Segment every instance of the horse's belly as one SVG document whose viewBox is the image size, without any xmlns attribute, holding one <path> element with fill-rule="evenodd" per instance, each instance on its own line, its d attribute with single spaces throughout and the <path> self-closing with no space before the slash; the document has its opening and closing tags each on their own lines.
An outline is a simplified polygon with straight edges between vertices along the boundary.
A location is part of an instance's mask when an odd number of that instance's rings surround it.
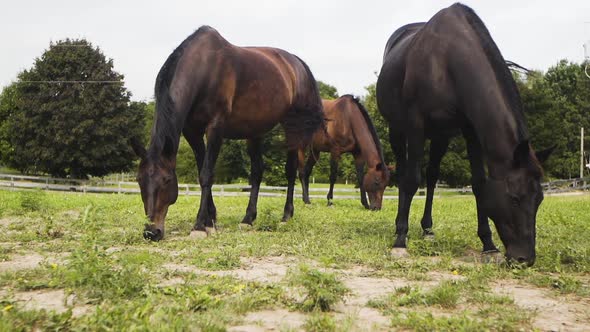
<svg viewBox="0 0 590 332">
<path fill-rule="evenodd" d="M 431 111 L 428 116 L 425 123 L 425 129 L 427 136 L 434 136 L 441 135 L 450 137 L 459 134 L 462 126 L 463 121 L 458 115 L 456 111 L 449 109 L 436 109 L 438 110 Z"/>
</svg>

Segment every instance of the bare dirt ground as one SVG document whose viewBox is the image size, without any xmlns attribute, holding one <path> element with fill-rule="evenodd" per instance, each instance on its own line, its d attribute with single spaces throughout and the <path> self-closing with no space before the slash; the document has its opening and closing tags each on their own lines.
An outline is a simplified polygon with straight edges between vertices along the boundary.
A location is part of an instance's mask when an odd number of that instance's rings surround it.
<svg viewBox="0 0 590 332">
<path fill-rule="evenodd" d="M 350 317 L 353 324 L 350 330 L 363 331 L 382 331 L 389 330 L 389 318 L 367 305 L 370 300 L 377 299 L 403 286 L 417 286 L 427 290 L 445 280 L 460 279 L 464 277 L 449 273 L 429 272 L 427 281 L 418 281 L 399 278 L 389 278 L 371 277 L 372 271 L 361 265 L 344 270 L 320 269 L 325 271 L 336 272 L 351 292 L 344 303 L 337 304 L 335 316 L 337 320 L 343 321 Z M 498 294 L 511 296 L 519 307 L 534 311 L 533 326 L 543 331 L 590 331 L 590 301 L 569 296 L 559 296 L 545 289 L 518 283 L 513 280 L 498 280 L 492 286 L 493 291 Z M 210 271 L 199 269 L 193 266 L 169 263 L 163 266 L 169 270 L 221 276 L 230 276 L 247 281 L 278 283 L 284 281 L 289 269 L 303 263 L 313 266 L 319 265 L 312 261 L 302 261 L 292 257 L 275 257 L 253 258 L 242 259 L 241 268 L 227 271 Z M 62 290 L 42 290 L 23 292 L 15 292 L 4 288 L 0 293 L 0 298 L 9 298 L 22 303 L 26 308 L 54 310 L 60 312 L 72 308 L 74 315 L 81 315 L 91 310 L 92 306 L 76 303 L 75 297 L 68 295 Z M 228 330 L 238 332 L 292 330 L 301 330 L 308 315 L 283 309 L 276 309 L 250 313 L 245 316 L 241 325 L 232 327 Z M 13 255 L 9 261 L 0 262 L 0 272 L 35 268 L 47 259 L 39 254 L 31 253 L 24 255 Z M 165 281 L 160 285 L 168 285 L 182 282 L 182 278 L 174 278 Z"/>
<path fill-rule="evenodd" d="M 590 331 L 590 301 L 579 301 L 567 296 L 556 296 L 549 294 L 546 290 L 519 284 L 511 280 L 506 281 L 498 281 L 493 286 L 494 291 L 500 294 L 504 294 L 512 297 L 517 305 L 523 308 L 537 312 L 533 319 L 533 325 L 543 330 L 552 331 Z"/>
<path fill-rule="evenodd" d="M 355 326 L 351 329 L 376 331 L 389 330 L 389 319 L 376 310 L 367 306 L 368 300 L 377 299 L 386 294 L 394 292 L 396 288 L 407 286 L 418 286 L 424 289 L 432 288 L 445 280 L 461 279 L 465 277 L 449 273 L 433 272 L 428 273 L 429 281 L 412 281 L 404 279 L 396 279 L 368 277 L 371 271 L 361 266 L 357 266 L 346 270 L 329 270 L 340 274 L 341 279 L 352 292 L 345 302 L 336 306 L 336 316 L 342 320 L 348 317 L 354 317 Z M 533 326 L 543 331 L 590 331 L 590 302 L 564 296 L 556 296 L 547 290 L 528 285 L 519 284 L 511 280 L 502 280 L 495 283 L 492 288 L 497 294 L 510 296 L 518 306 L 535 311 Z M 229 271 L 207 271 L 184 265 L 172 264 L 164 265 L 168 269 L 181 271 L 224 276 L 229 275 L 243 280 L 263 282 L 279 282 L 284 279 L 288 270 L 301 262 L 294 258 L 278 257 L 268 257 L 264 258 L 243 259 L 241 268 Z M 303 314 L 279 309 L 250 313 L 244 319 L 244 324 L 230 328 L 233 332 L 269 331 L 288 329 L 300 330 L 307 317 Z M 442 311 L 432 313 L 443 315 L 448 313 Z M 304 263 L 314 265 L 313 261 Z"/>
</svg>

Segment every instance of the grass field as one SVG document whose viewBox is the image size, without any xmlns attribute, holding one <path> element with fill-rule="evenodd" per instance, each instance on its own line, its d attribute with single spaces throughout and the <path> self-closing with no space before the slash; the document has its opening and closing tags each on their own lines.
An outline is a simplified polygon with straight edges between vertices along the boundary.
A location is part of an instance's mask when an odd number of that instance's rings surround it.
<svg viewBox="0 0 590 332">
<path fill-rule="evenodd" d="M 197 211 L 198 197 L 181 197 L 168 213 L 166 239 L 153 244 L 141 238 L 145 219 L 139 195 L 101 195 L 40 192 L 21 192 L 0 190 L 0 331 L 67 330 L 99 331 L 143 330 L 262 331 L 272 329 L 283 331 L 376 331 L 396 329 L 425 331 L 548 330 L 590 330 L 590 196 L 547 197 L 538 212 L 537 261 L 533 268 L 513 268 L 479 255 L 480 243 L 476 235 L 475 203 L 470 195 L 436 199 L 433 213 L 435 240 L 421 240 L 419 222 L 424 202 L 416 199 L 412 209 L 409 239 L 409 258 L 397 259 L 388 255 L 393 239 L 396 201 L 386 200 L 382 212 L 365 211 L 357 200 L 337 200 L 334 207 L 328 208 L 324 199 L 316 199 L 310 207 L 297 200 L 294 219 L 285 224 L 279 223 L 284 202 L 282 198 L 260 198 L 254 230 L 241 230 L 238 226 L 246 207 L 247 197 L 216 199 L 218 211 L 218 233 L 206 239 L 188 238 Z"/>
</svg>

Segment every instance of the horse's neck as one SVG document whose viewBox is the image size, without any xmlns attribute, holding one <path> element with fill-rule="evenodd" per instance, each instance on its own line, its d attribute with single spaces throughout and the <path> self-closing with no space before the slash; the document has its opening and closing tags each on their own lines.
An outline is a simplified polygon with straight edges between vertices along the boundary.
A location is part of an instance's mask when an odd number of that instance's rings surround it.
<svg viewBox="0 0 590 332">
<path fill-rule="evenodd" d="M 521 139 L 519 136 L 519 122 L 509 104 L 501 97 L 493 93 L 482 98 L 472 105 L 480 105 L 469 108 L 465 111 L 480 144 L 488 167 L 488 171 L 491 177 L 498 178 L 504 177 L 512 162 L 514 150 Z"/>
<path fill-rule="evenodd" d="M 376 142 L 374 140 L 369 127 L 363 115 L 358 111 L 353 113 L 354 114 L 351 123 L 357 146 L 359 147 L 363 159 L 367 165 L 367 166 L 371 168 L 382 162 L 380 152 Z"/>
<path fill-rule="evenodd" d="M 167 118 L 161 114 L 157 114 L 151 133 L 150 145 L 148 150 L 150 154 L 159 158 L 164 158 L 167 160 L 174 162 L 176 161 L 176 154 L 177 154 L 180 141 L 180 136 L 183 126 L 175 117 Z M 165 149 L 171 149 L 172 153 L 167 157 L 162 156 Z"/>
</svg>

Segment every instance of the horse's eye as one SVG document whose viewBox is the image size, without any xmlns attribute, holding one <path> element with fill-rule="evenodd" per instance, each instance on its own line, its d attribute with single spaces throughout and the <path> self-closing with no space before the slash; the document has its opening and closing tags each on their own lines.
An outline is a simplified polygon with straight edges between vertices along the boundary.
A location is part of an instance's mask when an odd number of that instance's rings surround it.
<svg viewBox="0 0 590 332">
<path fill-rule="evenodd" d="M 169 177 L 165 177 L 163 180 L 164 184 L 167 184 L 171 182 L 172 178 L 168 176 Z"/>
</svg>

